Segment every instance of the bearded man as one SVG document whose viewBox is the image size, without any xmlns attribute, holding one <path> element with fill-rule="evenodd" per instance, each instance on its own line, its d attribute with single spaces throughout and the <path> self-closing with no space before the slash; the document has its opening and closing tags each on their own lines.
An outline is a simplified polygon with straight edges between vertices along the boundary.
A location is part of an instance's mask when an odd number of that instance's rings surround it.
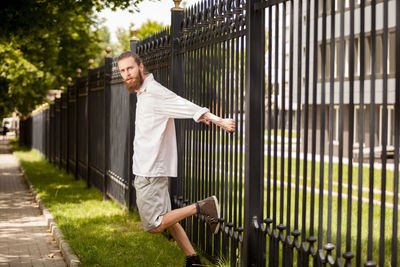
<svg viewBox="0 0 400 267">
<path fill-rule="evenodd" d="M 202 266 L 199 257 L 195 252 L 184 230 L 178 222 L 197 213 L 204 216 L 213 234 L 217 234 L 220 225 L 219 220 L 220 216 L 218 200 L 213 196 L 179 209 L 171 210 L 170 196 L 168 190 L 168 177 L 177 177 L 177 151 L 174 119 L 192 118 L 197 122 L 202 122 L 208 125 L 212 122 L 227 132 L 235 132 L 235 121 L 229 118 L 223 119 L 211 113 L 207 108 L 201 107 L 177 95 L 154 80 L 153 75 L 147 71 L 140 57 L 136 54 L 128 51 L 121 54 L 118 59 L 118 67 L 125 84 L 126 90 L 130 93 L 137 93 L 137 98 L 134 145 L 133 163 L 134 185 L 137 197 L 136 202 L 144 230 L 150 233 L 159 233 L 168 230 L 186 256 L 186 266 Z"/>
</svg>

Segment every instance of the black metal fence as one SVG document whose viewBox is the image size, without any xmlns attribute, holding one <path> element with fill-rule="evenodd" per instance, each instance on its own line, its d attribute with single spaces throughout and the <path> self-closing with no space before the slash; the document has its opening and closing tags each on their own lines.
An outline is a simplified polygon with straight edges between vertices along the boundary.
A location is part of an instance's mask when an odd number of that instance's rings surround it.
<svg viewBox="0 0 400 267">
<path fill-rule="evenodd" d="M 398 228 L 400 105 L 400 29 L 400 1 L 377 1 L 317 0 L 313 1 L 207 0 L 184 10 L 172 10 L 171 27 L 143 40 L 131 42 L 131 49 L 142 56 L 147 67 L 157 80 L 178 94 L 202 106 L 221 117 L 236 118 L 238 128 L 234 134 L 228 134 L 214 126 L 210 127 L 187 120 L 176 122 L 178 145 L 178 178 L 171 178 L 170 187 L 173 207 L 181 207 L 213 194 L 220 200 L 222 230 L 216 235 L 212 235 L 201 217 L 187 218 L 182 224 L 192 242 L 210 258 L 226 260 L 230 266 L 399 266 Z M 131 170 L 136 96 L 126 93 L 114 59 L 106 58 L 106 65 L 89 71 L 88 77 L 77 77 L 75 84 L 46 110 L 21 122 L 20 141 L 41 151 L 52 162 L 68 170 L 120 203 L 132 208 L 135 199 Z"/>
</svg>

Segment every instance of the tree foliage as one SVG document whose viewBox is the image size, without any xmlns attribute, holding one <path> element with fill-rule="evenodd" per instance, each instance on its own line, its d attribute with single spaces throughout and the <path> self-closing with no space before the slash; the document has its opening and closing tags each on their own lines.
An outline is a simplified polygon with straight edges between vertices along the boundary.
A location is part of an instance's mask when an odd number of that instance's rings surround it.
<svg viewBox="0 0 400 267">
<path fill-rule="evenodd" d="M 0 82 L 0 119 L 16 109 L 23 114 L 29 113 L 36 105 L 41 103 L 47 91 L 65 85 L 67 77 L 75 77 L 77 67 L 86 70 L 88 66 L 87 61 L 91 58 L 95 59 L 95 66 L 101 64 L 104 59 L 104 48 L 110 43 L 110 34 L 107 28 L 101 26 L 101 22 L 94 13 L 105 8 L 118 9 L 127 9 L 132 12 L 138 11 L 138 4 L 144 0 L 61 0 L 57 1 L 37 0 L 8 0 L 0 2 L 0 15 L 2 23 L 0 29 Z"/>
<path fill-rule="evenodd" d="M 130 46 L 129 41 L 131 37 L 131 34 L 130 29 L 135 26 L 133 25 L 135 24 L 131 23 L 128 29 L 127 29 L 120 27 L 117 30 L 116 35 L 118 42 L 119 43 L 113 44 L 113 46 L 116 50 L 116 54 L 119 54 L 125 51 L 126 51 L 130 50 Z M 141 27 L 137 29 L 136 37 L 140 39 L 142 39 L 150 35 L 158 32 L 162 30 L 165 26 L 161 23 L 154 21 L 148 20 L 140 26 Z"/>
</svg>

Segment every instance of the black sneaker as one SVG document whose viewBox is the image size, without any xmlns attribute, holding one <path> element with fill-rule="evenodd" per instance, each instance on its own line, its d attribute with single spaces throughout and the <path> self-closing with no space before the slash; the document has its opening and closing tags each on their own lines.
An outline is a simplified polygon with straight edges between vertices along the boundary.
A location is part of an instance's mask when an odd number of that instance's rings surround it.
<svg viewBox="0 0 400 267">
<path fill-rule="evenodd" d="M 209 224 L 211 232 L 214 234 L 217 234 L 219 230 L 220 224 L 219 220 L 220 216 L 218 201 L 216 197 L 217 196 L 212 196 L 197 202 L 199 209 L 199 214 L 203 215 L 204 216 L 207 223 Z"/>
<path fill-rule="evenodd" d="M 184 267 L 203 267 L 206 266 L 201 263 L 199 255 L 190 255 L 192 256 L 187 256 L 186 258 Z"/>
</svg>

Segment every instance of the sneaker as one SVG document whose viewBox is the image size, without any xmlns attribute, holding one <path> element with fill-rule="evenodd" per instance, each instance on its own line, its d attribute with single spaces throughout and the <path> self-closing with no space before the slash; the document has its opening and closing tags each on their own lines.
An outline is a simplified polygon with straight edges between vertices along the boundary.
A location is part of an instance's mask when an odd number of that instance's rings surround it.
<svg viewBox="0 0 400 267">
<path fill-rule="evenodd" d="M 209 225 L 212 233 L 217 234 L 219 230 L 220 224 L 219 220 L 220 216 L 218 201 L 216 197 L 217 196 L 212 196 L 197 202 L 199 209 L 199 214 L 204 216 L 206 221 Z"/>
<path fill-rule="evenodd" d="M 203 267 L 206 266 L 201 263 L 199 255 L 192 255 L 190 256 L 186 256 L 185 264 L 184 267 Z"/>
</svg>

